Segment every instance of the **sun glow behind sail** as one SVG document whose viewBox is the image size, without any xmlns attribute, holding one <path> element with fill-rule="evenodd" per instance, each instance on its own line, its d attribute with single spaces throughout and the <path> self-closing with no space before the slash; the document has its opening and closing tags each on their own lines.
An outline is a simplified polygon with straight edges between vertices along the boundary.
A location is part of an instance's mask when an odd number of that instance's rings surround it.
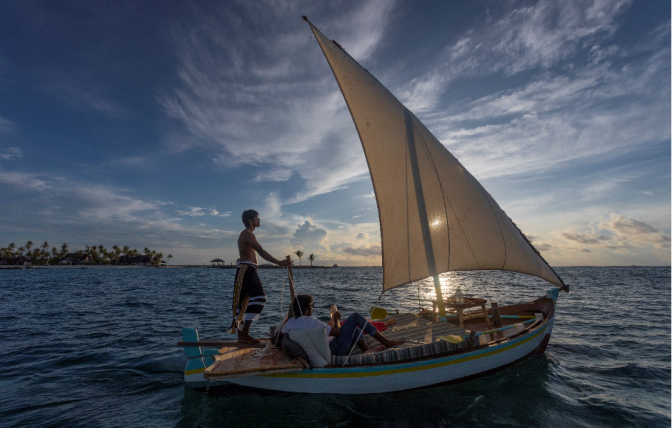
<svg viewBox="0 0 672 428">
<path fill-rule="evenodd" d="M 335 76 L 350 111 L 364 149 L 372 180 L 378 206 L 381 229 L 383 268 L 383 291 L 444 272 L 468 270 L 507 270 L 535 275 L 561 287 L 562 281 L 531 245 L 481 185 L 408 109 L 395 98 L 384 86 L 362 67 L 338 45 L 327 38 L 310 23 L 318 42 Z"/>
</svg>

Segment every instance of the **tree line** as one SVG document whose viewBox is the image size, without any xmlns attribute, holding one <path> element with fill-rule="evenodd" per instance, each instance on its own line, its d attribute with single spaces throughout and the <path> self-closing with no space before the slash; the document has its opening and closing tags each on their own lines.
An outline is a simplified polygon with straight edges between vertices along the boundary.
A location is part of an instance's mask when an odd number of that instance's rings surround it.
<svg viewBox="0 0 672 428">
<path fill-rule="evenodd" d="M 300 267 L 302 264 L 302 258 L 304 254 L 301 250 L 297 250 L 293 253 L 296 254 L 298 258 L 299 256 L 300 262 Z M 313 254 L 310 254 L 308 257 L 309 262 L 310 260 L 311 266 L 312 267 L 313 266 L 313 262 L 316 258 L 317 257 Z"/>
<path fill-rule="evenodd" d="M 60 248 L 54 247 L 49 248 L 49 244 L 46 240 L 41 246 L 37 246 L 31 241 L 29 241 L 23 246 L 16 247 L 15 243 L 11 243 L 6 247 L 0 248 L 0 258 L 9 259 L 28 258 L 31 263 L 38 265 L 57 264 L 63 260 L 75 258 L 80 262 L 95 264 L 132 264 L 134 260 L 143 255 L 148 256 L 150 265 L 161 264 L 164 256 L 162 252 L 158 252 L 145 247 L 142 253 L 136 249 L 132 249 L 128 246 L 121 247 L 114 245 L 109 250 L 102 245 L 86 245 L 85 249 L 81 249 L 76 251 L 70 251 L 67 243 L 63 243 Z M 173 258 L 172 253 L 165 256 L 169 259 Z"/>
</svg>

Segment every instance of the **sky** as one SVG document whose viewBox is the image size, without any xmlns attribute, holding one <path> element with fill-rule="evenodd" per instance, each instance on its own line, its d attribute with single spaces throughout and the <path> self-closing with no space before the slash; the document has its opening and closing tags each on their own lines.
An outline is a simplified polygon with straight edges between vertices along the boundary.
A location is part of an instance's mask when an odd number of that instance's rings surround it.
<svg viewBox="0 0 672 428">
<path fill-rule="evenodd" d="M 380 232 L 375 197 L 357 132 L 329 67 L 302 15 L 339 44 L 404 103 L 483 185 L 552 266 L 670 265 L 670 114 L 670 1 L 389 1 L 126 1 L 62 2 L 28 1 L 0 2 L 0 247 L 32 241 L 75 250 L 90 245 L 145 247 L 173 255 L 170 264 L 203 264 L 217 257 L 235 263 L 242 211 L 252 208 L 260 212 L 261 226 L 255 233 L 262 247 L 278 259 L 302 249 L 305 258 L 314 253 L 316 265 L 381 265 Z"/>
</svg>

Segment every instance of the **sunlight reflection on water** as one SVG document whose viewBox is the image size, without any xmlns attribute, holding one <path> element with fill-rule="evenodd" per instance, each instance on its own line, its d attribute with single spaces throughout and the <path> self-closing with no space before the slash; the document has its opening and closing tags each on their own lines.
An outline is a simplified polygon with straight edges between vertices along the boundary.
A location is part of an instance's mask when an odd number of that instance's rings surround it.
<svg viewBox="0 0 672 428">
<path fill-rule="evenodd" d="M 531 359 L 496 374 L 461 384 L 372 396 L 313 396 L 232 389 L 215 398 L 186 389 L 181 376 L 186 360 L 183 351 L 175 346 L 182 326 L 198 328 L 203 340 L 227 339 L 226 330 L 231 321 L 231 292 L 234 270 L 223 269 L 33 270 L 0 272 L 0 365 L 3 369 L 0 400 L 1 423 L 11 426 L 143 426 L 147 425 L 210 426 L 232 425 L 291 426 L 447 426 L 670 426 L 670 268 L 563 268 L 557 269 L 574 291 L 560 296 L 554 335 L 545 356 Z M 373 304 L 391 310 L 417 312 L 420 307 L 430 308 L 435 296 L 432 278 L 382 293 L 382 268 L 338 268 L 334 269 L 296 269 L 296 291 L 314 294 L 317 317 L 327 318 L 330 304 L 336 303 L 342 313 L 367 312 Z M 458 284 L 466 296 L 490 298 L 502 305 L 536 299 L 553 286 L 535 278 L 506 272 L 464 272 L 440 275 L 443 296 L 453 295 Z M 277 323 L 289 303 L 286 279 L 283 305 L 283 274 L 277 270 L 259 270 L 269 299 L 261 319 L 252 328 L 257 337 Z"/>
</svg>

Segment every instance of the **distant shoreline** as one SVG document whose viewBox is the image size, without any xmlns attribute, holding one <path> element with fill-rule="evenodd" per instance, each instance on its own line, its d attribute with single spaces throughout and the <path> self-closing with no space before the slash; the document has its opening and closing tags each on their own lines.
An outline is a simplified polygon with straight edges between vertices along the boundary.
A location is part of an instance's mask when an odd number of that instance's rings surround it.
<svg viewBox="0 0 672 428">
<path fill-rule="evenodd" d="M 236 265 L 154 265 L 150 266 L 134 265 L 108 265 L 31 265 L 27 266 L 19 265 L 0 265 L 0 269 L 35 269 L 39 270 L 50 269 L 138 269 L 142 268 L 157 269 L 205 268 L 210 269 L 236 269 Z M 293 270 L 300 269 L 332 269 L 339 267 L 327 266 L 293 266 Z M 258 269 L 280 269 L 280 266 L 274 265 L 259 265 Z M 344 266 L 347 267 L 373 267 L 371 266 Z"/>
<path fill-rule="evenodd" d="M 32 269 L 36 270 L 55 269 L 59 270 L 68 269 L 164 269 L 185 269 L 189 268 L 206 269 L 236 269 L 236 265 L 213 266 L 211 265 L 166 265 L 152 266 L 130 265 L 38 265 L 34 266 L 8 265 L 0 265 L 0 270 L 23 270 Z M 623 265 L 619 266 L 563 266 L 558 268 L 620 268 L 663 268 L 670 269 L 672 266 L 656 265 Z M 292 270 L 301 269 L 320 269 L 365 268 L 382 268 L 382 266 L 340 266 L 293 266 Z M 259 265 L 258 269 L 280 269 L 280 267 L 275 265 Z"/>
</svg>

